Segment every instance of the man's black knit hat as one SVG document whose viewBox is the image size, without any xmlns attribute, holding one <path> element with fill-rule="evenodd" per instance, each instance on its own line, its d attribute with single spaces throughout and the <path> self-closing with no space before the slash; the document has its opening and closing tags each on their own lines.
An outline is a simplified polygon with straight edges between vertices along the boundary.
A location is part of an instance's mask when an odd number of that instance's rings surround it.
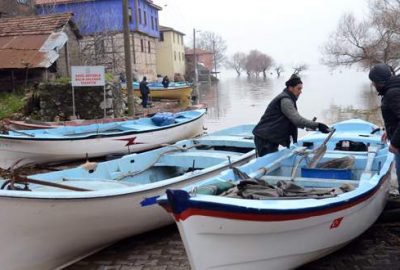
<svg viewBox="0 0 400 270">
<path fill-rule="evenodd" d="M 285 84 L 288 88 L 289 86 L 294 87 L 299 84 L 302 84 L 301 78 L 296 74 L 292 74 L 289 80 L 288 81 L 287 80 Z"/>
<path fill-rule="evenodd" d="M 391 67 L 386 64 L 382 63 L 374 65 L 369 73 L 369 77 L 372 82 L 380 84 L 384 84 L 394 75 L 392 70 Z"/>
</svg>

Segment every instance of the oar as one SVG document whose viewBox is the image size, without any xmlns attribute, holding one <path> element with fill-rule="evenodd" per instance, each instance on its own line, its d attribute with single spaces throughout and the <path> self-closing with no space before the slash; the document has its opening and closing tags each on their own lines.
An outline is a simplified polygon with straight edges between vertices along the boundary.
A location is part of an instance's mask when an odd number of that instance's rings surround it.
<svg viewBox="0 0 400 270">
<path fill-rule="evenodd" d="M 30 179 L 26 177 L 19 176 L 15 176 L 14 181 L 16 183 L 28 183 L 37 184 L 41 185 L 54 187 L 68 190 L 77 191 L 90 191 L 92 190 L 82 188 L 65 185 L 61 184 L 44 181 L 38 180 Z"/>
<path fill-rule="evenodd" d="M 266 166 L 260 168 L 256 171 L 252 173 L 249 174 L 249 177 L 254 178 L 256 178 L 266 174 L 272 169 L 275 167 L 280 165 L 282 161 L 283 161 L 291 157 L 296 154 L 304 152 L 306 149 L 306 147 L 297 147 L 290 152 L 278 158 L 272 162 L 267 164 Z"/>
<path fill-rule="evenodd" d="M 327 149 L 327 147 L 326 145 L 336 130 L 337 129 L 332 129 L 322 144 L 314 151 L 314 155 L 310 162 L 308 167 L 311 168 L 315 168 L 320 160 L 324 155 Z"/>
</svg>

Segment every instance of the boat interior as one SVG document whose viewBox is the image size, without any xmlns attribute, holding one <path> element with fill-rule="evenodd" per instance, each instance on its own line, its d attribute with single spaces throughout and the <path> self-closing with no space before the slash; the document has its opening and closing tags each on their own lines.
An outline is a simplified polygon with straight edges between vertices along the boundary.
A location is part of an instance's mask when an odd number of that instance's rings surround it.
<svg viewBox="0 0 400 270">
<path fill-rule="evenodd" d="M 361 181 L 368 181 L 374 176 L 379 174 L 381 169 L 387 158 L 387 147 L 384 147 L 380 142 L 364 144 L 360 142 L 349 148 L 347 143 L 341 148 L 342 142 L 338 142 L 332 141 L 327 145 L 327 149 L 320 158 L 316 166 L 310 169 L 310 164 L 315 156 L 315 152 L 318 147 L 308 149 L 300 147 L 294 151 L 278 152 L 260 159 L 255 160 L 252 164 L 246 165 L 242 168 L 227 171 L 220 176 L 209 180 L 201 186 L 194 188 L 194 193 L 238 197 L 230 194 L 227 189 L 239 189 L 248 184 L 250 189 L 262 189 L 264 185 L 267 189 L 276 189 L 285 185 L 290 185 L 295 184 L 297 188 L 301 189 L 299 196 L 291 194 L 292 197 L 304 198 L 306 193 L 311 190 L 312 196 L 309 198 L 315 198 L 315 191 L 332 189 L 330 196 L 335 196 L 341 193 L 351 191 L 358 187 Z M 222 185 L 225 189 L 211 187 L 215 186 L 218 187 Z M 233 186 L 226 185 L 232 182 Z M 263 193 L 259 190 L 255 191 L 256 192 Z M 278 196 L 283 198 L 286 196 Z"/>
<path fill-rule="evenodd" d="M 211 140 L 207 137 L 183 141 L 177 144 L 138 154 L 127 155 L 122 158 L 100 163 L 96 163 L 88 162 L 79 167 L 65 170 L 29 176 L 29 179 L 55 183 L 82 188 L 90 190 L 101 190 L 115 188 L 119 188 L 149 184 L 176 177 L 187 175 L 188 178 L 195 173 L 199 174 L 204 169 L 219 165 L 227 167 L 230 163 L 234 165 L 244 154 L 254 151 L 254 144 L 252 139 L 226 135 L 228 136 L 219 136 Z M 49 186 L 42 184 L 33 183 L 29 185 L 29 189 L 40 191 L 63 191 L 63 189 Z"/>
</svg>

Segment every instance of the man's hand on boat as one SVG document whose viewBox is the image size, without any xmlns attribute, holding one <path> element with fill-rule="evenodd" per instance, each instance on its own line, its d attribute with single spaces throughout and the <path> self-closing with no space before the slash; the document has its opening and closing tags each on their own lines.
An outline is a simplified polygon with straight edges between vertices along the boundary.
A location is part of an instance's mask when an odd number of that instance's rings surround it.
<svg viewBox="0 0 400 270">
<path fill-rule="evenodd" d="M 331 130 L 326 124 L 319 122 L 318 125 L 318 130 L 323 133 L 330 133 L 331 131 Z"/>
<path fill-rule="evenodd" d="M 391 143 L 389 146 L 389 151 L 394 154 L 400 154 L 400 152 L 399 148 L 394 147 Z"/>
<path fill-rule="evenodd" d="M 381 137 L 382 144 L 383 143 L 387 143 L 388 139 L 387 132 L 384 132 Z"/>
</svg>

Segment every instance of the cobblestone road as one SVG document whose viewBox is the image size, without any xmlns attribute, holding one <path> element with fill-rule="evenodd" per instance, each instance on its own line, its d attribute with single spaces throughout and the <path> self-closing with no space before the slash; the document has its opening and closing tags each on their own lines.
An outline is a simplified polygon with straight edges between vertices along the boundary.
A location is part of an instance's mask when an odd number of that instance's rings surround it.
<svg viewBox="0 0 400 270">
<path fill-rule="evenodd" d="M 69 270 L 188 270 L 190 268 L 181 239 L 175 225 L 174 225 L 124 240 L 67 268 Z M 345 247 L 335 253 L 300 268 L 299 270 L 368 270 L 396 270 L 400 269 L 400 222 L 394 222 L 388 223 L 378 222 L 360 237 Z"/>
</svg>

